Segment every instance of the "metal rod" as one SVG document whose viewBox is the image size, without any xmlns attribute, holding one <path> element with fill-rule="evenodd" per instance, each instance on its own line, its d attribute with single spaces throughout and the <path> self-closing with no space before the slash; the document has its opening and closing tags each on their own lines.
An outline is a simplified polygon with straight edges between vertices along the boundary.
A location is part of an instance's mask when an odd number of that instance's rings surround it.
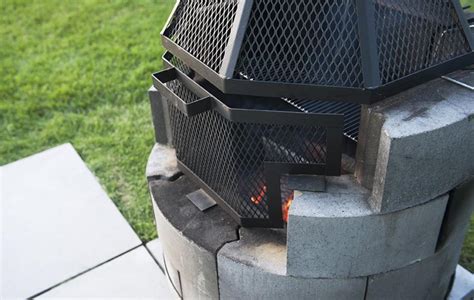
<svg viewBox="0 0 474 300">
<path fill-rule="evenodd" d="M 440 77 L 446 80 L 451 82 L 468 89 L 472 91 L 474 91 L 474 86 L 472 86 L 457 80 L 447 76 Z"/>
</svg>

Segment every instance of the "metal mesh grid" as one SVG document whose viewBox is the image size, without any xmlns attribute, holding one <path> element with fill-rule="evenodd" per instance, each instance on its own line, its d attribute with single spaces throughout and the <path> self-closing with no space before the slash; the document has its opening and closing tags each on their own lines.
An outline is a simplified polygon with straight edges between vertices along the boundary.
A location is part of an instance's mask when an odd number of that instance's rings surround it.
<svg viewBox="0 0 474 300">
<path fill-rule="evenodd" d="M 236 11 L 239 0 L 181 0 L 167 29 L 168 35 L 175 43 L 187 51 L 200 61 L 215 71 L 218 72 L 222 63 Z"/>
<path fill-rule="evenodd" d="M 171 104 L 169 104 L 170 118 L 174 144 L 178 159 L 196 174 L 226 202 L 241 218 L 264 219 L 269 219 L 269 200 L 267 196 L 267 187 L 264 175 L 264 162 L 305 163 L 322 164 L 326 162 L 327 153 L 326 144 L 326 128 L 315 126 L 274 125 L 230 122 L 215 111 L 208 111 L 193 117 L 187 117 Z M 281 188 L 281 199 L 271 201 L 280 201 L 283 209 L 291 202 L 293 193 L 282 183 Z M 190 96 L 191 92 L 183 90 L 181 86 L 173 91 L 180 97 L 190 97 L 186 101 L 193 101 L 194 97 Z M 172 89 L 177 87 L 173 84 L 168 84 L 168 88 Z"/>
<path fill-rule="evenodd" d="M 363 87 L 363 77 L 361 68 L 357 18 L 354 0 L 319 0 L 315 1 L 255 0 L 254 5 L 236 68 L 236 76 L 241 78 L 264 81 L 351 87 Z"/>
<path fill-rule="evenodd" d="M 451 1 L 439 0 L 375 0 L 375 14 L 379 60 L 382 83 L 388 83 L 429 67 L 449 60 L 470 52 L 470 49 Z"/>
<path fill-rule="evenodd" d="M 342 114 L 344 115 L 344 124 L 343 131 L 345 136 L 357 142 L 358 140 L 361 111 L 360 104 L 343 102 L 323 101 L 318 100 L 298 99 L 283 99 L 302 111 L 308 113 Z"/>
<path fill-rule="evenodd" d="M 188 89 L 188 88 L 184 86 L 180 80 L 176 79 L 167 83 L 167 87 L 171 90 L 178 95 L 187 103 L 191 103 L 196 101 L 200 98 L 193 93 Z"/>
</svg>

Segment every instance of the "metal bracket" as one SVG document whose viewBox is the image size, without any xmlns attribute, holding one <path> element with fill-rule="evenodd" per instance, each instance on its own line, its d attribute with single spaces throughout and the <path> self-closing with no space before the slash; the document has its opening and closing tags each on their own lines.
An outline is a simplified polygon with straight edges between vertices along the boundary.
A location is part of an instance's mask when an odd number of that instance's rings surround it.
<svg viewBox="0 0 474 300">
<path fill-rule="evenodd" d="M 202 212 L 216 205 L 216 203 L 204 190 L 200 189 L 187 195 L 185 196 Z"/>
</svg>

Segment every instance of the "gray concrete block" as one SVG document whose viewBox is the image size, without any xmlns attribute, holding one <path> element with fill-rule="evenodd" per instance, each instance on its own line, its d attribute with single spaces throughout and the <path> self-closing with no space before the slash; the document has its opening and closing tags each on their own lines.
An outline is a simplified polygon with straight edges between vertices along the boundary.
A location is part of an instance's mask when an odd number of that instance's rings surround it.
<svg viewBox="0 0 474 300">
<path fill-rule="evenodd" d="M 326 189 L 326 179 L 324 176 L 312 175 L 287 175 L 288 180 L 287 185 L 288 189 L 295 190 L 309 191 L 316 192 L 324 192 Z"/>
<path fill-rule="evenodd" d="M 474 150 L 474 111 L 473 92 L 445 80 L 438 79 L 404 92 L 368 108 L 364 108 L 358 152 L 356 173 L 361 183 L 373 190 L 370 204 L 372 208 L 379 212 L 390 212 L 414 206 L 430 200 L 451 190 L 474 172 L 474 160 L 472 154 Z M 379 150 L 375 155 L 374 149 Z"/>
<path fill-rule="evenodd" d="M 4 166 L 2 170 L 3 175 L 0 183 L 1 219 L 2 224 L 1 237 L 1 252 L 2 254 L 0 299 L 30 297 L 76 275 L 100 264 L 141 244 L 140 240 L 77 153 L 70 144 L 65 144 Z"/>
<path fill-rule="evenodd" d="M 454 192 L 454 196 L 451 197 L 448 211 L 446 215 L 446 219 L 443 225 L 449 228 L 448 230 L 443 229 L 442 232 L 449 233 L 443 239 L 437 252 L 433 255 L 427 258 L 403 268 L 394 271 L 376 275 L 369 277 L 367 295 L 367 299 L 444 299 L 448 290 L 460 256 L 465 235 L 469 226 L 470 216 L 474 208 L 474 186 L 472 180 L 471 183 L 462 186 Z"/>
<path fill-rule="evenodd" d="M 54 288 L 37 298 L 40 299 L 58 299 L 56 298 L 69 299 L 76 298 L 99 299 L 112 298 L 117 299 L 121 298 L 140 299 L 179 299 L 177 295 L 172 292 L 168 285 L 166 278 L 158 266 L 148 252 L 143 246 L 136 249 L 100 266 Z"/>
<path fill-rule="evenodd" d="M 186 299 L 218 299 L 218 292 L 216 266 L 214 254 L 196 245 L 169 224 L 159 210 L 155 207 L 155 218 L 158 231 L 164 242 L 163 243 L 165 269 L 169 274 L 173 281 L 174 287 L 178 290 L 178 294 Z"/>
<path fill-rule="evenodd" d="M 156 223 L 163 249 L 165 261 L 165 267 L 173 281 L 174 285 L 181 293 L 184 299 L 218 299 L 217 265 L 216 258 L 217 251 L 226 242 L 237 239 L 237 224 L 225 213 L 218 207 L 214 207 L 202 212 L 198 209 L 185 196 L 199 188 L 186 177 L 182 176 L 175 181 L 171 182 L 160 180 L 154 180 L 149 183 L 152 196 Z"/>
<path fill-rule="evenodd" d="M 375 112 L 374 111 L 376 107 L 374 107 L 363 105 L 361 111 L 361 116 L 358 141 L 356 155 L 355 174 L 361 185 L 369 189 L 372 189 L 378 154 L 381 132 L 384 121 L 384 116 Z"/>
<path fill-rule="evenodd" d="M 163 145 L 156 143 L 151 152 L 147 163 L 146 170 L 146 174 L 147 178 L 152 179 L 172 180 L 178 177 L 181 173 L 178 168 L 177 165 L 176 150 L 168 146 Z"/>
<path fill-rule="evenodd" d="M 450 197 L 440 233 L 437 248 L 440 249 L 446 246 L 449 241 L 455 239 L 463 239 L 465 230 L 469 227 L 471 215 L 474 210 L 474 176 L 471 177 L 465 182 L 459 186 L 450 193 Z"/>
<path fill-rule="evenodd" d="M 288 274 L 294 276 L 333 278 L 345 278 L 363 276 L 380 273 L 400 268 L 418 260 L 431 256 L 435 251 L 448 197 L 445 195 L 419 206 L 389 214 L 374 214 L 367 203 L 368 191 L 360 187 L 352 176 L 344 176 L 337 178 L 328 178 L 327 193 L 298 192 L 290 209 L 288 228 L 288 255 L 287 262 Z"/>
<path fill-rule="evenodd" d="M 171 129 L 169 125 L 169 112 L 166 103 L 162 98 L 159 92 L 152 86 L 148 91 L 151 108 L 153 122 L 155 134 L 155 142 L 162 144 L 172 144 L 172 138 Z"/>
<path fill-rule="evenodd" d="M 240 241 L 228 243 L 217 254 L 218 263 L 219 283 L 220 294 L 222 299 L 352 299 L 364 299 L 366 277 L 347 279 L 322 279 L 304 278 L 293 276 L 288 276 L 286 270 L 286 257 L 285 234 L 284 230 L 260 229 L 240 229 Z"/>
</svg>

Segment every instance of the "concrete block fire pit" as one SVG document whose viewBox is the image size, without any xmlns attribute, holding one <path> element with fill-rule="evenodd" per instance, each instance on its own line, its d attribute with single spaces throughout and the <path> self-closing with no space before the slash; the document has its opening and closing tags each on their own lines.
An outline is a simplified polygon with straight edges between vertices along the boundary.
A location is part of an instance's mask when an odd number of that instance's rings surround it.
<svg viewBox="0 0 474 300">
<path fill-rule="evenodd" d="M 245 228 L 220 205 L 201 210 L 187 197 L 204 186 L 186 173 L 182 174 L 174 152 L 170 146 L 157 145 L 150 156 L 147 172 L 158 232 L 163 243 L 164 260 L 169 281 L 183 299 L 253 299 L 276 298 L 317 299 L 443 299 L 450 291 L 465 235 L 474 206 L 473 154 L 474 146 L 474 105 L 472 92 L 442 79 L 425 84 L 373 105 L 361 107 L 362 117 L 356 155 L 352 156 L 356 163 L 355 173 L 348 168 L 343 176 L 327 176 L 323 181 L 295 176 L 292 181 L 316 182 L 312 190 L 294 190 L 286 226 L 282 228 Z M 156 128 L 161 135 L 168 136 L 172 126 L 158 122 Z M 152 103 L 162 98 L 158 92 L 152 91 Z M 155 122 L 167 116 L 154 115 Z M 469 79 L 470 74 L 461 75 L 465 79 Z M 350 153 L 345 159 L 352 159 Z"/>
</svg>

